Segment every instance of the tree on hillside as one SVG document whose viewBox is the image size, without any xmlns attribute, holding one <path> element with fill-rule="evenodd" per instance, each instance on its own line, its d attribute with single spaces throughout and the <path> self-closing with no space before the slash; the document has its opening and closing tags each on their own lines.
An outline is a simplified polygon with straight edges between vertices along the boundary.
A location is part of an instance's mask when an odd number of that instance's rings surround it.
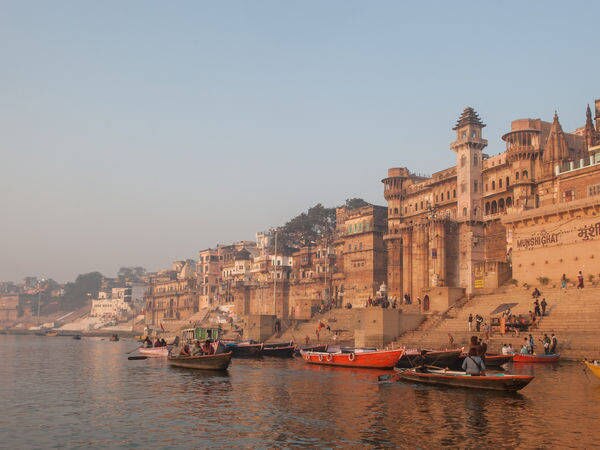
<svg viewBox="0 0 600 450">
<path fill-rule="evenodd" d="M 65 293 L 62 301 L 62 305 L 64 309 L 81 307 L 88 299 L 88 294 L 93 297 L 96 297 L 100 289 L 103 277 L 103 275 L 99 272 L 92 272 L 84 274 L 80 274 L 74 282 L 68 282 L 64 287 Z"/>
<path fill-rule="evenodd" d="M 310 243 L 318 241 L 324 238 L 332 237 L 336 226 L 336 207 L 328 208 L 319 203 L 291 219 L 284 225 L 276 229 L 278 236 L 278 250 L 289 249 L 297 249 Z M 346 200 L 343 206 L 349 209 L 355 209 L 370 204 L 359 198 L 351 198 Z M 270 244 L 270 252 L 274 251 L 274 239 Z"/>
<path fill-rule="evenodd" d="M 133 267 L 121 267 L 117 273 L 117 277 L 122 281 L 140 281 L 142 277 L 146 274 L 146 269 L 140 266 Z"/>
</svg>

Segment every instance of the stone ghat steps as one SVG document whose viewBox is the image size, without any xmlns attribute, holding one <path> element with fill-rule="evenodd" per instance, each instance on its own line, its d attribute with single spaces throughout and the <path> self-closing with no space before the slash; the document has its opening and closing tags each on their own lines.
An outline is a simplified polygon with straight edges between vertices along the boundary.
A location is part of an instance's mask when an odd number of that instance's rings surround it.
<svg viewBox="0 0 600 450">
<path fill-rule="evenodd" d="M 348 342 L 354 340 L 354 331 L 356 327 L 356 311 L 343 308 L 336 308 L 322 314 L 315 315 L 310 321 L 296 322 L 296 324 L 289 327 L 279 336 L 273 336 L 267 340 L 268 342 L 293 340 L 297 343 L 304 344 L 307 335 L 311 343 L 333 343 L 334 330 L 344 330 L 338 333 L 337 342 Z M 315 332 L 320 321 L 329 325 L 332 331 L 328 332 L 325 328 L 321 329 L 318 340 Z"/>
</svg>

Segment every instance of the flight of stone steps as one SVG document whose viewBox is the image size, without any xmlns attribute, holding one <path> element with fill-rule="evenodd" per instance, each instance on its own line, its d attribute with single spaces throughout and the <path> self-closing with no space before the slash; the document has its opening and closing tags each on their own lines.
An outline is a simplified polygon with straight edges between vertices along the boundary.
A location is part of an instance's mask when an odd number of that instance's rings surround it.
<svg viewBox="0 0 600 450">
<path fill-rule="evenodd" d="M 564 290 L 553 288 L 540 287 L 543 297 L 548 302 L 547 314 L 532 332 L 537 344 L 544 333 L 555 333 L 559 340 L 559 350 L 563 356 L 575 359 L 600 357 L 600 287 L 587 287 L 582 290 L 571 288 Z M 487 320 L 491 312 L 503 303 L 518 303 L 510 309 L 516 314 L 526 314 L 533 309 L 532 289 L 527 290 L 521 287 L 506 287 L 493 294 L 477 296 L 467 301 L 462 308 L 455 308 L 447 313 L 445 319 L 439 320 L 434 316 L 425 321 L 419 329 L 406 333 L 399 338 L 397 343 L 412 348 L 442 348 L 449 347 L 449 333 L 454 338 L 454 346 L 467 346 L 470 336 L 475 335 L 484 336 L 483 331 L 476 334 L 474 324 L 472 333 L 467 330 L 467 319 L 469 314 L 480 314 Z M 496 332 L 490 338 L 490 348 L 497 352 L 503 343 L 511 343 L 515 348 L 520 349 L 525 335 L 516 336 L 512 333 L 503 336 Z M 434 320 L 436 325 L 431 326 Z"/>
<path fill-rule="evenodd" d="M 324 344 L 340 343 L 354 345 L 354 331 L 357 325 L 356 313 L 355 309 L 336 308 L 321 314 L 317 314 L 309 321 L 297 321 L 282 332 L 280 336 L 275 335 L 268 339 L 269 342 L 283 342 L 292 340 L 298 344 L 305 344 L 308 335 L 310 344 L 315 344 L 319 343 Z M 331 332 L 327 331 L 326 328 L 321 329 L 318 340 L 315 332 L 320 321 L 330 326 Z M 335 331 L 339 332 L 336 340 L 333 339 Z"/>
</svg>

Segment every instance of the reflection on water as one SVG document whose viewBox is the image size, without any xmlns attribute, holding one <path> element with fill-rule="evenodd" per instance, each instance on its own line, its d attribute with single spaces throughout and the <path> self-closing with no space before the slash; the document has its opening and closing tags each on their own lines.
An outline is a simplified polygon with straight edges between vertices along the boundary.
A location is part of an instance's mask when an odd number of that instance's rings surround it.
<svg viewBox="0 0 600 450">
<path fill-rule="evenodd" d="M 129 361 L 124 353 L 135 347 L 134 341 L 111 342 L 97 338 L 72 339 L 19 336 L 0 336 L 0 396 L 3 413 L 0 417 L 0 447 L 13 448 L 83 447 L 126 448 L 281 447 L 297 446 L 362 447 L 406 446 L 411 447 L 484 447 L 563 448 L 592 447 L 600 437 L 597 422 L 600 415 L 600 381 L 585 374 L 580 364 L 568 363 L 551 366 L 514 366 L 514 372 L 535 374 L 536 379 L 520 393 L 512 394 L 440 388 L 401 383 L 377 383 L 377 376 L 386 372 L 309 366 L 300 360 L 234 360 L 228 374 L 171 368 L 161 359 Z"/>
</svg>

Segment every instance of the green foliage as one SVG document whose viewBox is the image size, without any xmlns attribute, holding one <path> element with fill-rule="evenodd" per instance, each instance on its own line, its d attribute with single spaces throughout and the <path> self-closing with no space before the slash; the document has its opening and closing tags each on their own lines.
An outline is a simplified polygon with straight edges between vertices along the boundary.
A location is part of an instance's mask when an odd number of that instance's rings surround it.
<svg viewBox="0 0 600 450">
<path fill-rule="evenodd" d="M 319 203 L 302 213 L 288 221 L 285 225 L 277 229 L 278 237 L 278 250 L 287 249 L 296 249 L 325 238 L 332 238 L 336 225 L 336 207 L 328 208 Z M 343 206 L 349 209 L 356 209 L 370 204 L 360 198 L 351 198 L 346 200 Z M 275 242 L 271 242 L 270 250 L 273 251 Z"/>
<path fill-rule="evenodd" d="M 548 277 L 543 276 L 539 276 L 538 278 L 537 276 L 537 280 L 540 284 L 540 285 L 544 286 L 548 285 L 549 281 L 550 281 Z"/>
<path fill-rule="evenodd" d="M 81 307 L 88 299 L 88 294 L 93 297 L 97 296 L 99 290 L 102 282 L 103 276 L 100 272 L 91 272 L 90 273 L 78 275 L 75 281 L 67 283 L 64 287 L 65 293 L 62 301 L 62 305 L 64 309 Z"/>
</svg>

